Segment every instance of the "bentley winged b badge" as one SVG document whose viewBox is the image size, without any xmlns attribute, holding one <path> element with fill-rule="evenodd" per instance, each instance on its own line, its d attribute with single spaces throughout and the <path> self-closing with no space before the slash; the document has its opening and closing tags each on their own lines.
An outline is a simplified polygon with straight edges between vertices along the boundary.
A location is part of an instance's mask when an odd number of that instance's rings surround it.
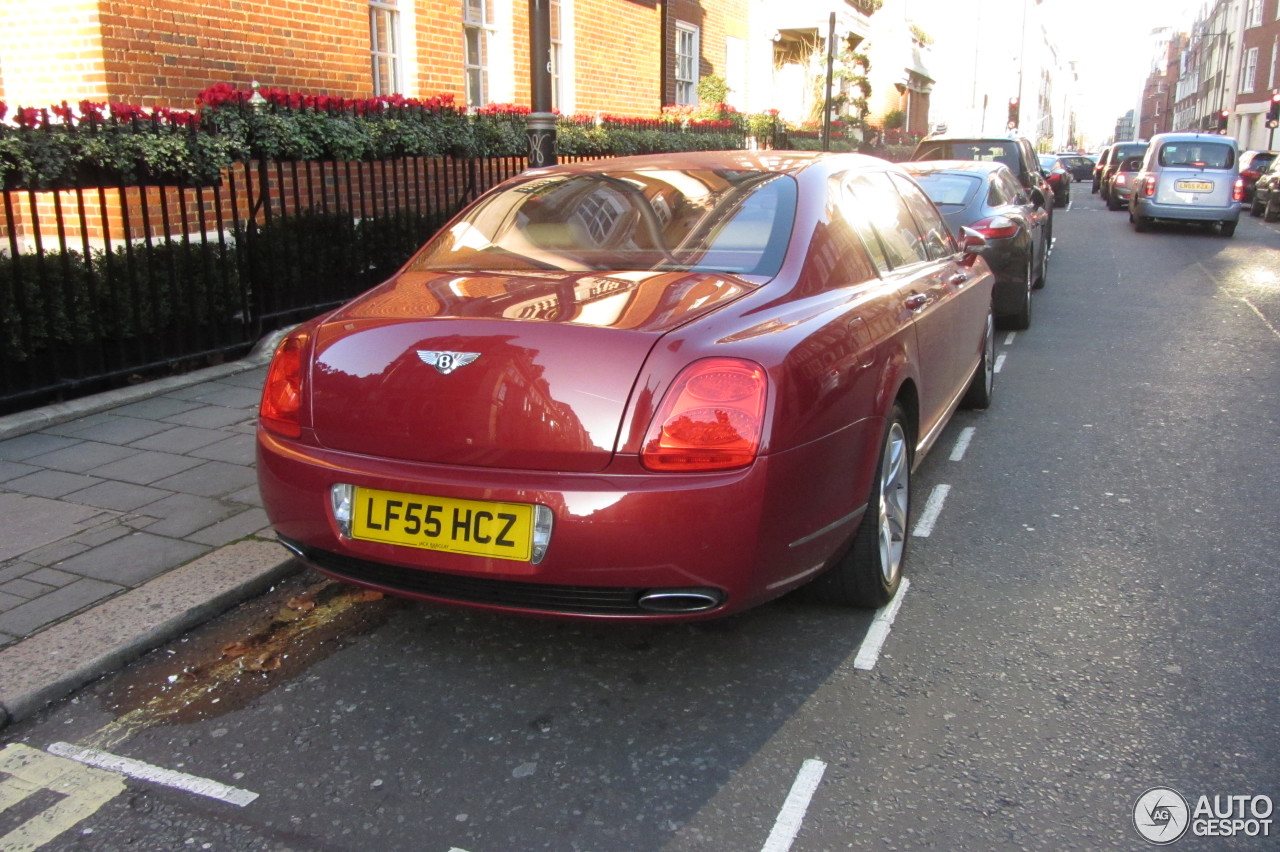
<svg viewBox="0 0 1280 852">
<path fill-rule="evenodd" d="M 479 358 L 482 353 L 470 352 L 464 352 L 417 350 L 417 355 L 425 364 L 435 367 L 441 374 L 448 375 L 456 369 L 471 364 Z"/>
</svg>

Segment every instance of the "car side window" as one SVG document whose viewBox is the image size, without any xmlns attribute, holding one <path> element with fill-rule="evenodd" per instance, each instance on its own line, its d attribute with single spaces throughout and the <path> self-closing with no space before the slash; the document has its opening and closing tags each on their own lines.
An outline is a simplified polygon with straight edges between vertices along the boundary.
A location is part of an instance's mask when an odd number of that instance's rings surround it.
<svg viewBox="0 0 1280 852">
<path fill-rule="evenodd" d="M 1005 199 L 1004 204 L 1016 204 L 1025 206 L 1030 203 L 1021 184 L 1008 172 L 1000 170 L 993 177 L 993 183 L 998 182 L 1001 186 Z"/>
<path fill-rule="evenodd" d="M 878 236 L 888 263 L 891 267 L 896 268 L 930 260 L 924 239 L 902 197 L 894 188 L 887 173 L 861 173 L 851 177 L 846 185 L 849 192 L 844 198 L 849 204 L 848 213 L 851 221 L 865 220 L 874 234 Z"/>
<path fill-rule="evenodd" d="M 843 191 L 840 177 L 830 179 L 828 186 L 828 201 L 825 219 L 815 225 L 801 278 L 809 290 L 815 292 L 857 284 L 877 277 L 877 265 L 882 273 L 889 268 L 877 241 L 864 248 L 863 243 L 856 234 L 856 226 L 846 215 L 847 204 L 841 204 Z"/>
<path fill-rule="evenodd" d="M 915 184 L 897 174 L 890 174 L 891 181 L 906 202 L 909 209 L 923 235 L 923 243 L 929 258 L 933 260 L 941 260 L 954 254 L 957 250 L 948 231 L 947 225 L 925 193 Z"/>
<path fill-rule="evenodd" d="M 988 195 L 987 202 L 989 207 L 996 207 L 1003 206 L 1010 203 L 1010 198 L 1003 182 L 999 180 L 997 176 L 993 176 L 988 185 Z"/>
</svg>

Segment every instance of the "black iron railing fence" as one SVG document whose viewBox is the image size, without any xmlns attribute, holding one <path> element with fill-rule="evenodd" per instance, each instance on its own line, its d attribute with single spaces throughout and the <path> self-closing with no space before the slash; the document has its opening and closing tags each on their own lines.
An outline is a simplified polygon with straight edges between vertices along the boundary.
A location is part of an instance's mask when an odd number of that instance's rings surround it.
<svg viewBox="0 0 1280 852">
<path fill-rule="evenodd" d="M 521 157 L 474 159 L 403 157 L 369 162 L 259 161 L 233 164 L 213 186 L 111 186 L 80 176 L 70 189 L 50 190 L 18 189 L 0 193 L 0 415 L 239 357 L 264 335 L 336 305 L 389 276 L 461 206 L 486 189 L 526 168 Z"/>
</svg>

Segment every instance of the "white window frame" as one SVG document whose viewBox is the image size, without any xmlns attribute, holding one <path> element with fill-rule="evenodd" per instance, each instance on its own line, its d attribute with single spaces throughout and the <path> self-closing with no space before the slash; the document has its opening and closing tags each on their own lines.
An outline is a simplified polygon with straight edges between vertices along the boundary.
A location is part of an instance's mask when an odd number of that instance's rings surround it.
<svg viewBox="0 0 1280 852">
<path fill-rule="evenodd" d="M 697 87 L 699 80 L 700 28 L 677 20 L 676 24 L 675 65 L 675 83 L 674 102 L 678 105 L 698 105 Z M 689 48 L 682 52 L 682 46 Z"/>
<path fill-rule="evenodd" d="M 400 11 L 395 0 L 369 0 L 370 49 L 372 87 L 373 95 L 388 95 L 403 92 L 403 65 Z M 389 45 L 388 50 L 379 50 L 379 34 L 382 30 Z M 390 65 L 391 80 L 383 80 L 382 67 L 384 62 Z"/>
<path fill-rule="evenodd" d="M 1263 11 L 1263 0 L 1248 0 L 1245 14 L 1246 28 L 1258 27 L 1262 25 Z"/>
<path fill-rule="evenodd" d="M 1252 47 L 1245 52 L 1240 81 L 1240 93 L 1253 93 L 1255 89 L 1259 51 L 1258 47 Z"/>
<path fill-rule="evenodd" d="M 550 36 L 550 64 L 552 99 L 552 110 L 562 110 L 564 100 L 562 88 L 563 80 L 564 43 L 563 37 L 565 12 L 564 7 L 565 3 L 561 0 L 549 0 L 551 17 Z"/>
<path fill-rule="evenodd" d="M 493 38 L 495 18 L 494 0 L 463 0 L 463 41 L 464 95 L 468 107 L 482 107 L 494 101 L 490 82 L 491 60 L 494 51 Z M 470 42 L 473 31 L 479 55 L 472 61 Z M 473 73 L 480 90 L 474 92 Z M 479 6 L 478 13 L 473 12 L 473 6 Z"/>
</svg>

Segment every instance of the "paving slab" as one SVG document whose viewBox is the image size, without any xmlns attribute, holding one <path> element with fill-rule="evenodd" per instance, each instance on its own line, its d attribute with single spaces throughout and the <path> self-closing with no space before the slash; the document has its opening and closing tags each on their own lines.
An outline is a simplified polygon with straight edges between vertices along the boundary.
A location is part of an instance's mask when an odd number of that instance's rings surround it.
<svg viewBox="0 0 1280 852">
<path fill-rule="evenodd" d="M 0 492 L 0 517 L 5 521 L 5 534 L 0 537 L 0 563 L 59 540 L 80 531 L 82 523 L 99 513 L 91 507 L 67 503 L 36 496 Z"/>
<path fill-rule="evenodd" d="M 59 563 L 55 566 L 58 570 L 86 577 L 107 580 L 124 586 L 135 587 L 166 571 L 183 564 L 207 552 L 209 547 L 192 542 L 155 535 L 145 532 L 134 532 Z"/>
</svg>

